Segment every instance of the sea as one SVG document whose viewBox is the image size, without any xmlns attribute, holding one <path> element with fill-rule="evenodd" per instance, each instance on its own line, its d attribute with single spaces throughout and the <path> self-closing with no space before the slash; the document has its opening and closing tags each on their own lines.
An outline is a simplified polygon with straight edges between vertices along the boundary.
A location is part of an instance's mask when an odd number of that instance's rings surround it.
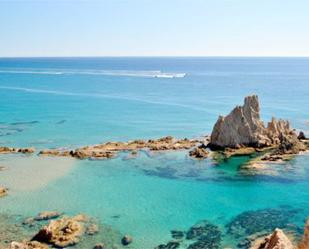
<svg viewBox="0 0 309 249">
<path fill-rule="evenodd" d="M 302 232 L 305 220 L 309 215 L 309 155 L 303 154 L 286 163 L 270 165 L 265 170 L 252 172 L 243 167 L 251 157 L 238 157 L 227 160 L 217 161 L 210 159 L 198 160 L 188 157 L 188 151 L 162 152 L 152 153 L 146 150 L 139 152 L 135 159 L 127 153 L 120 153 L 116 158 L 108 160 L 75 160 L 67 158 L 51 158 L 34 155 L 0 155 L 0 186 L 8 187 L 9 195 L 0 199 L 0 222 L 17 223 L 20 233 L 33 234 L 32 228 L 22 224 L 22 220 L 47 210 L 55 210 L 66 215 L 86 214 L 98 221 L 100 232 L 96 235 L 82 237 L 81 242 L 71 248 L 93 248 L 96 243 L 104 243 L 109 248 L 153 249 L 184 248 L 192 249 L 249 248 L 248 237 L 269 233 L 276 227 L 282 228 L 298 240 Z M 215 57 L 88 57 L 82 58 L 0 58 L 0 146 L 21 147 L 34 147 L 38 150 L 56 148 L 75 148 L 110 141 L 126 141 L 138 139 L 153 139 L 165 136 L 180 138 L 198 138 L 210 134 L 219 115 L 226 115 L 237 105 L 242 105 L 245 96 L 255 94 L 259 97 L 262 118 L 266 124 L 273 116 L 289 120 L 296 132 L 304 131 L 309 137 L 309 58 Z M 121 245 L 121 237 L 127 234 L 133 238 L 133 242 L 127 246 Z M 173 242 L 179 247 L 171 247 Z"/>
</svg>

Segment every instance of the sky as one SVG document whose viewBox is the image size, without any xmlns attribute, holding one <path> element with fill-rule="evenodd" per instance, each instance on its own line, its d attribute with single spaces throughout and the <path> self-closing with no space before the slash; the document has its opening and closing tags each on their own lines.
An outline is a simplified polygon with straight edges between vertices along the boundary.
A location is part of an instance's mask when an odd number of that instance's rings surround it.
<svg viewBox="0 0 309 249">
<path fill-rule="evenodd" d="M 303 0 L 83 0 L 0 0 L 0 57 L 66 56 L 309 56 L 309 0 Z"/>
</svg>

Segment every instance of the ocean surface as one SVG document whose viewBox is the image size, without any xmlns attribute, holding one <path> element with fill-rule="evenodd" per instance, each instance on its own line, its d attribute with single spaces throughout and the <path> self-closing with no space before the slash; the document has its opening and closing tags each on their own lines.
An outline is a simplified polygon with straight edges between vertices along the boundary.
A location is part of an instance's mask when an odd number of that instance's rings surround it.
<svg viewBox="0 0 309 249">
<path fill-rule="evenodd" d="M 0 58 L 0 146 L 21 146 L 41 148 L 65 147 L 69 148 L 108 141 L 121 141 L 156 138 L 169 135 L 179 138 L 193 138 L 209 134 L 219 114 L 228 114 L 235 105 L 241 105 L 245 96 L 256 93 L 260 98 L 262 120 L 266 122 L 274 116 L 290 120 L 293 127 L 309 135 L 309 58 L 136 58 Z M 278 226 L 293 232 L 298 236 L 309 213 L 309 155 L 301 155 L 283 165 L 274 165 L 266 172 L 248 172 L 241 167 L 250 158 L 242 157 L 216 163 L 210 159 L 199 161 L 188 158 L 187 151 L 156 153 L 142 152 L 133 160 L 124 152 L 113 160 L 94 161 L 56 160 L 51 162 L 36 156 L 0 155 L 0 164 L 7 169 L 0 171 L 0 184 L 9 188 L 9 196 L 0 199 L 0 214 L 22 217 L 33 216 L 44 210 L 55 210 L 69 214 L 85 213 L 97 219 L 104 228 L 109 227 L 110 238 L 130 234 L 135 241 L 127 248 L 150 249 L 173 240 L 171 230 L 186 231 L 199 222 L 206 221 L 219 229 L 220 233 L 213 245 L 200 248 L 245 248 L 243 241 L 245 237 L 254 233 L 269 231 Z M 94 242 L 101 242 L 106 234 L 76 246 L 80 248 L 92 248 Z M 179 248 L 199 248 L 192 245 L 197 241 L 183 239 Z"/>
</svg>

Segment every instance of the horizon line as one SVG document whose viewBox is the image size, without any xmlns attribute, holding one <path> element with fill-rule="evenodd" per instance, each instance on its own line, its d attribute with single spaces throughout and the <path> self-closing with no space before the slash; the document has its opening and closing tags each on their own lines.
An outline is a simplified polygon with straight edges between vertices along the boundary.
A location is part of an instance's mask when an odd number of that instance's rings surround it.
<svg viewBox="0 0 309 249">
<path fill-rule="evenodd" d="M 34 58 L 32 59 L 39 58 L 92 58 L 309 58 L 309 55 L 300 56 L 284 55 L 267 55 L 263 56 L 257 55 L 207 55 L 97 55 L 99 56 L 91 55 L 84 55 L 60 56 L 56 55 L 58 56 L 0 56 L 0 59 L 19 59 Z"/>
</svg>

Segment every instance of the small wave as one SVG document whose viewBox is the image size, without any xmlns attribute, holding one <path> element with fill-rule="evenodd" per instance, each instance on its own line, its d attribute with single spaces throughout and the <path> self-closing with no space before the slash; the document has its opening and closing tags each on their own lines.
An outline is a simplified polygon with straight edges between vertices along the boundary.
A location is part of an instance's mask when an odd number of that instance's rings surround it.
<svg viewBox="0 0 309 249">
<path fill-rule="evenodd" d="M 93 75 L 112 76 L 135 77 L 140 77 L 161 78 L 182 78 L 186 76 L 186 73 L 161 72 L 160 70 L 156 71 L 147 71 L 113 70 L 67 70 L 49 69 L 35 70 L 29 69 L 31 70 L 0 70 L 0 73 L 11 74 L 29 74 L 62 75 Z"/>
</svg>

